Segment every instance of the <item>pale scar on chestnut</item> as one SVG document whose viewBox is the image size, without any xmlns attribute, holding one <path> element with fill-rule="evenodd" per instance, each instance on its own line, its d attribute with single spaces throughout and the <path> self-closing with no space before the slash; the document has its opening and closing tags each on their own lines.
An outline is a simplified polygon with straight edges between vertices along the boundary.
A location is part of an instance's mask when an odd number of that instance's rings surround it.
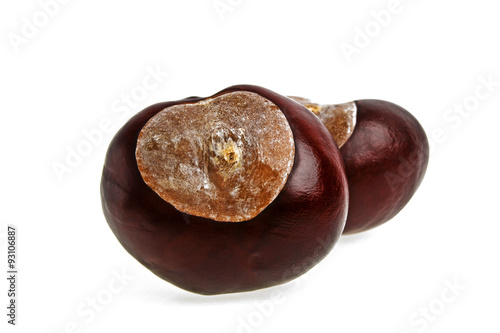
<svg viewBox="0 0 500 333">
<path fill-rule="evenodd" d="M 184 213 L 224 222 L 237 222 L 252 219 L 266 208 L 279 194 L 285 185 L 292 169 L 295 155 L 295 145 L 292 131 L 284 114 L 274 103 L 256 93 L 246 92 L 230 92 L 194 103 L 180 104 L 168 107 L 161 111 L 150 119 L 141 130 L 137 141 L 136 158 L 139 170 L 145 183 L 162 198 Z"/>
<path fill-rule="evenodd" d="M 293 96 L 288 97 L 303 105 L 316 115 L 329 131 L 332 135 L 339 148 L 343 146 L 353 133 L 356 123 L 356 116 L 357 110 L 355 102 L 350 102 L 341 104 L 329 105 L 323 105 L 311 102 L 309 99 Z"/>
</svg>

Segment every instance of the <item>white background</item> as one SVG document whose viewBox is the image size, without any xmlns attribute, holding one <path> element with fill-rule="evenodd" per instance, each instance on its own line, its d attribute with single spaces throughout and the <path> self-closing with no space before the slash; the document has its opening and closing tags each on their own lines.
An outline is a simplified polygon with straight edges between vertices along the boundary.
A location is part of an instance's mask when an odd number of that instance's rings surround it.
<svg viewBox="0 0 500 333">
<path fill-rule="evenodd" d="M 227 11 L 218 13 L 212 0 L 184 1 L 74 0 L 47 7 L 34 0 L 0 3 L 1 40 L 0 91 L 2 159 L 1 242 L 1 266 L 6 275 L 6 227 L 9 222 L 19 228 L 18 326 L 12 327 L 6 323 L 7 286 L 4 277 L 0 285 L 1 331 L 38 332 L 380 332 L 500 332 L 499 205 L 500 48 L 498 7 L 493 0 L 459 1 L 402 0 L 394 7 L 389 0 L 364 1 L 303 1 L 221 0 Z M 303 277 L 285 285 L 249 293 L 207 297 L 189 293 L 157 278 L 124 251 L 110 230 L 100 210 L 99 182 L 104 156 L 113 134 L 129 117 L 150 104 L 194 95 L 205 96 L 237 83 L 257 84 L 283 94 L 304 96 L 324 103 L 337 103 L 373 97 L 394 102 L 411 111 L 421 121 L 434 147 L 427 174 L 417 194 L 399 215 L 386 225 L 365 233 L 342 238 L 327 258 Z M 169 75 L 160 74 L 156 87 L 141 88 L 143 81 L 154 69 Z M 86 148 L 86 155 L 67 166 L 69 151 Z M 69 167 L 62 175 L 53 169 L 59 163 Z M 347 57 L 341 47 L 356 47 L 356 52 Z M 94 142 L 89 146 L 85 133 L 94 133 Z M 99 128 L 103 123 L 113 128 L 105 133 Z M 135 92 L 128 107 L 123 99 Z M 124 283 L 115 279 L 115 274 L 125 275 Z M 97 299 L 96 311 L 91 306 L 92 299 Z M 391 8 L 390 18 L 381 14 Z"/>
</svg>

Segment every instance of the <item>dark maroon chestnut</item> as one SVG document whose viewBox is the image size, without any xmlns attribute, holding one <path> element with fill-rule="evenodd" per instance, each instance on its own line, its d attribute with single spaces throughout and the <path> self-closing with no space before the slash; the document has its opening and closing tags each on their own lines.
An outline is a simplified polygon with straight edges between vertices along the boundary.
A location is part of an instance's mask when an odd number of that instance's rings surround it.
<svg viewBox="0 0 500 333">
<path fill-rule="evenodd" d="M 340 151 L 325 126 L 301 104 L 264 88 L 246 85 L 229 87 L 208 98 L 192 97 L 184 100 L 155 104 L 138 113 L 123 126 L 112 140 L 106 156 L 101 183 L 102 206 L 108 224 L 124 248 L 140 262 L 158 276 L 184 289 L 201 294 L 216 294 L 249 291 L 287 282 L 306 272 L 321 260 L 333 247 L 343 230 L 347 213 L 348 197 L 347 181 Z"/>
<path fill-rule="evenodd" d="M 418 188 L 423 179 L 428 164 L 429 148 L 427 137 L 420 123 L 405 109 L 392 103 L 380 100 L 363 100 L 337 105 L 320 105 L 303 98 L 292 97 L 317 115 L 331 133 L 340 148 L 344 162 L 349 186 L 349 209 L 344 234 L 356 233 L 376 227 L 392 219 L 409 201 Z"/>
</svg>

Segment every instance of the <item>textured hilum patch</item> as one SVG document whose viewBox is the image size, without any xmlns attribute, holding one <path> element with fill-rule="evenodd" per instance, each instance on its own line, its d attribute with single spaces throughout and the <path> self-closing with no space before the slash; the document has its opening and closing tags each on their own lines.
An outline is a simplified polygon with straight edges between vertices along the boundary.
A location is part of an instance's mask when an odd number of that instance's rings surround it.
<svg viewBox="0 0 500 333">
<path fill-rule="evenodd" d="M 192 104 L 181 104 L 166 108 L 150 119 L 141 131 L 137 142 L 136 157 L 139 170 L 145 183 L 162 198 L 181 212 L 225 222 L 237 222 L 252 219 L 268 206 L 278 195 L 285 185 L 293 166 L 295 147 L 292 131 L 285 116 L 275 104 L 259 95 L 251 92 L 230 92 Z"/>
</svg>

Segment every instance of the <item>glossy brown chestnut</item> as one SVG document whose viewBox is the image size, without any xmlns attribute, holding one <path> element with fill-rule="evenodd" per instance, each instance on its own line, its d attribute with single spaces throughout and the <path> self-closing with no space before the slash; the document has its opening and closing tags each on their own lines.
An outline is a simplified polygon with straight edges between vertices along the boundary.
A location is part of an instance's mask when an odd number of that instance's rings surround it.
<svg viewBox="0 0 500 333">
<path fill-rule="evenodd" d="M 407 204 L 422 182 L 428 164 L 429 147 L 426 135 L 422 127 L 415 117 L 398 105 L 383 100 L 363 100 L 337 105 L 320 105 L 303 98 L 291 97 L 304 105 L 319 117 L 329 130 L 340 147 L 346 170 L 349 186 L 349 209 L 344 234 L 356 233 L 376 227 L 390 220 Z"/>
<path fill-rule="evenodd" d="M 138 113 L 123 126 L 112 140 L 106 156 L 101 183 L 101 193 L 103 212 L 110 227 L 124 248 L 134 257 L 155 274 L 181 288 L 200 294 L 216 294 L 249 291 L 284 283 L 298 277 L 319 262 L 333 247 L 343 230 L 347 213 L 348 191 L 343 162 L 339 150 L 328 131 L 315 116 L 302 105 L 288 98 L 261 87 L 246 85 L 229 87 L 208 98 L 194 97 L 178 101 L 155 104 Z M 148 165 L 140 156 L 138 141 L 140 135 L 146 134 L 151 119 L 163 112 L 170 112 L 173 106 L 201 105 L 235 92 L 247 92 L 256 94 L 277 106 L 285 117 L 293 135 L 294 154 L 292 167 L 282 189 L 270 203 L 254 216 L 248 219 L 235 213 L 213 215 L 217 220 L 203 216 L 210 213 L 208 208 L 190 206 L 192 215 L 181 211 L 165 200 L 180 195 L 157 192 L 154 180 L 148 179 L 148 184 L 143 178 L 146 173 L 139 170 L 137 155 L 143 168 Z M 241 152 L 231 143 L 222 150 L 230 150 L 224 169 L 230 171 Z M 224 184 L 225 176 L 216 180 Z M 272 127 L 262 129 L 271 132 Z M 219 161 L 212 156 L 211 161 Z"/>
</svg>

